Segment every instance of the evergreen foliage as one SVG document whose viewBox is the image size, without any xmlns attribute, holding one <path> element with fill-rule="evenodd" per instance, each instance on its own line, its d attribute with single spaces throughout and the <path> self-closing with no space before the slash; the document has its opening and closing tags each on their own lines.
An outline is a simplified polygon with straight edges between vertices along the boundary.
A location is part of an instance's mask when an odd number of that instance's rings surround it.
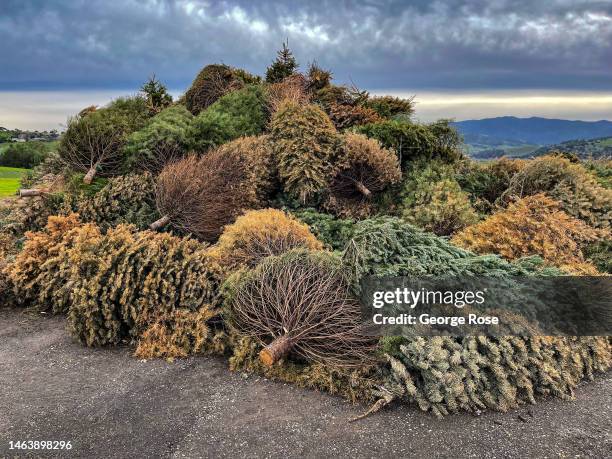
<svg viewBox="0 0 612 459">
<path fill-rule="evenodd" d="M 437 162 L 430 162 L 423 167 L 415 166 L 406 179 L 400 194 L 401 203 L 400 210 L 402 218 L 408 222 L 438 235 L 449 235 L 477 221 L 477 215 L 472 207 L 468 196 L 453 178 L 454 172 L 451 167 Z"/>
<path fill-rule="evenodd" d="M 330 86 L 333 76 L 332 71 L 321 68 L 315 61 L 310 64 L 308 69 L 307 74 L 308 87 L 310 91 L 315 91 L 315 92 L 324 88 Z"/>
<path fill-rule="evenodd" d="M 220 98 L 212 105 L 193 119 L 187 135 L 192 149 L 203 152 L 210 148 L 216 147 L 242 136 L 248 136 L 262 134 L 267 121 L 265 96 L 262 87 L 250 85 L 238 90 L 234 91 Z"/>
<path fill-rule="evenodd" d="M 343 257 L 346 267 L 350 269 L 354 289 L 359 292 L 359 281 L 365 275 L 380 276 L 458 275 L 484 275 L 491 277 L 514 275 L 519 276 L 531 275 L 532 273 L 558 275 L 562 272 L 556 269 L 544 269 L 542 260 L 537 257 L 524 259 L 512 264 L 496 255 L 484 255 L 478 256 L 454 245 L 444 238 L 425 232 L 395 217 L 384 216 L 358 222 L 355 226 L 352 239 L 348 242 Z"/>
<path fill-rule="evenodd" d="M 525 160 L 501 158 L 501 159 L 482 164 L 474 161 L 463 161 L 458 165 L 455 177 L 462 189 L 468 193 L 475 208 L 485 214 L 490 213 L 494 210 L 495 204 L 508 187 L 513 176 L 523 168 L 525 164 Z"/>
<path fill-rule="evenodd" d="M 134 355 L 138 359 L 165 358 L 185 358 L 192 354 L 216 352 L 216 353 L 224 353 L 223 332 L 214 332 L 208 324 L 210 320 L 215 318 L 218 312 L 214 309 L 206 305 L 195 311 L 182 308 L 163 313 L 151 320 L 149 324 L 139 337 Z"/>
<path fill-rule="evenodd" d="M 405 121 L 395 120 L 386 120 L 381 122 L 363 125 L 356 128 L 356 131 L 379 141 L 383 147 L 391 149 L 395 151 L 402 166 L 403 170 L 407 169 L 409 163 L 417 159 L 430 159 L 434 157 L 436 140 L 431 131 L 425 126 Z"/>
<path fill-rule="evenodd" d="M 612 240 L 607 239 L 588 244 L 583 248 L 583 252 L 587 260 L 594 265 L 595 265 L 598 270 L 603 273 L 612 274 Z"/>
<path fill-rule="evenodd" d="M 347 217 L 365 217 L 371 214 L 374 208 L 372 201 L 377 193 L 398 182 L 401 177 L 401 172 L 397 158 L 392 151 L 382 148 L 378 142 L 361 134 L 347 133 L 343 137 L 334 166 L 334 171 L 329 184 L 329 196 L 324 206 L 337 215 Z"/>
<path fill-rule="evenodd" d="M 381 118 L 392 119 L 399 118 L 408 119 L 414 114 L 414 105 L 413 98 L 406 99 L 389 96 L 374 96 L 376 97 L 371 97 L 365 102 L 365 106 L 375 111 Z"/>
<path fill-rule="evenodd" d="M 158 113 L 172 104 L 172 96 L 167 91 L 166 86 L 156 79 L 155 75 L 152 75 L 143 85 L 140 90 L 140 91 L 145 97 L 147 107 L 152 114 L 156 114 Z"/>
<path fill-rule="evenodd" d="M 435 156 L 448 161 L 456 161 L 462 158 L 463 156 L 460 150 L 461 146 L 463 143 L 463 139 L 457 129 L 451 125 L 452 120 L 445 119 L 441 119 L 427 125 L 434 138 L 434 142 Z"/>
<path fill-rule="evenodd" d="M 438 416 L 461 410 L 475 411 L 487 408 L 504 411 L 524 403 L 534 403 L 535 394 L 552 395 L 566 399 L 571 398 L 573 389 L 582 378 L 592 378 L 594 373 L 608 370 L 612 361 L 612 350 L 608 337 L 386 337 L 381 343 L 389 361 L 387 381 L 372 392 L 387 403 L 395 399 L 401 399 L 416 403 L 423 410 L 432 412 Z M 351 266 L 356 280 L 365 275 L 482 275 L 498 277 L 555 274 L 559 271 L 544 270 L 536 259 L 526 259 L 513 265 L 495 256 L 477 256 L 453 246 L 443 239 L 417 230 L 395 218 L 385 217 L 357 223 L 354 235 L 344 255 L 345 263 Z"/>
<path fill-rule="evenodd" d="M 266 71 L 266 83 L 277 83 L 294 74 L 298 68 L 298 64 L 290 49 L 288 47 L 288 40 L 283 42 L 281 50 L 278 51 L 276 60 L 270 65 Z"/>
<path fill-rule="evenodd" d="M 0 158 L 37 168 L 22 179 L 24 198 L 0 201 L 0 306 L 24 306 L 42 312 L 67 314 L 71 335 L 88 346 L 136 344 L 135 356 L 142 359 L 184 357 L 194 353 L 231 353 L 230 367 L 368 402 L 380 396 L 375 408 L 402 399 L 440 416 L 457 411 L 491 409 L 505 411 L 546 394 L 570 400 L 578 382 L 612 366 L 612 342 L 609 337 L 479 336 L 389 336 L 377 340 L 364 335 L 357 298 L 364 276 L 487 276 L 514 292 L 513 276 L 598 275 L 611 272 L 612 174 L 609 160 L 586 161 L 565 151 L 532 160 L 499 160 L 478 164 L 461 155 L 462 139 L 448 119 L 427 124 L 412 122 L 414 100 L 371 95 L 357 87 L 333 85 L 331 72 L 313 63 L 303 75 L 286 41 L 266 73 L 266 80 L 220 63 L 204 67 L 177 105 L 154 75 L 141 87 L 138 96 L 117 99 L 101 109 L 91 105 L 70 120 L 54 154 L 18 145 Z M 167 226 L 171 232 L 145 231 Z"/>
<path fill-rule="evenodd" d="M 335 127 L 339 130 L 344 130 L 355 126 L 359 126 L 378 122 L 382 120 L 378 113 L 371 108 L 360 105 L 341 104 L 331 103 L 327 112 Z"/>
<path fill-rule="evenodd" d="M 385 397 L 401 398 L 417 404 L 423 411 L 430 411 L 439 417 L 462 410 L 475 411 L 486 409 L 506 411 L 525 403 L 535 403 L 535 395 L 551 395 L 567 400 L 573 398 L 573 390 L 583 378 L 592 379 L 595 373 L 609 370 L 612 356 L 612 347 L 607 337 L 490 337 L 481 336 L 459 338 L 447 337 L 415 338 L 400 345 L 396 356 L 387 355 L 391 370 L 389 381 L 378 394 Z"/>
<path fill-rule="evenodd" d="M 346 246 L 347 242 L 352 238 L 355 225 L 355 221 L 351 219 L 341 219 L 329 214 L 321 213 L 311 208 L 292 210 L 292 213 L 296 218 L 305 223 L 309 227 L 311 232 L 331 250 L 343 250 Z"/>
<path fill-rule="evenodd" d="M 508 188 L 500 199 L 508 203 L 513 199 L 536 194 L 543 192 L 562 203 L 563 210 L 569 214 L 584 221 L 591 226 L 603 229 L 610 229 L 612 222 L 612 190 L 600 186 L 592 175 L 580 164 L 574 164 L 567 159 L 557 156 L 547 156 L 533 159 L 519 172 L 513 176 Z"/>
<path fill-rule="evenodd" d="M 9 167 L 31 169 L 43 162 L 49 152 L 48 144 L 44 142 L 32 141 L 9 144 L 0 154 L 0 166 Z"/>
<path fill-rule="evenodd" d="M 532 255 L 538 255 L 548 263 L 555 266 L 561 267 L 570 272 L 592 274 L 597 272 L 593 266 L 586 264 L 581 248 L 585 243 L 599 239 L 602 233 L 589 227 L 583 222 L 568 215 L 562 211 L 559 203 L 541 194 L 524 198 L 510 205 L 506 210 L 494 214 L 482 222 L 467 228 L 453 237 L 453 243 L 477 253 L 496 253 L 510 260 Z"/>
<path fill-rule="evenodd" d="M 72 280 L 72 271 L 76 268 L 70 257 L 70 251 L 74 245 L 78 234 L 80 222 L 76 213 L 65 217 L 49 216 L 48 223 L 42 232 L 26 232 L 26 240 L 23 250 L 16 256 L 14 261 L 5 269 L 8 277 L 14 289 L 14 296 L 20 305 L 34 308 L 40 311 L 50 311 L 56 314 L 67 312 L 71 304 Z"/>
<path fill-rule="evenodd" d="M 107 108 L 90 111 L 69 120 L 67 129 L 62 136 L 58 149 L 59 156 L 73 171 L 87 173 L 85 180 L 88 184 L 95 176 L 106 177 L 120 174 L 125 161 L 125 157 L 123 149 L 130 134 L 144 126 L 149 116 L 145 100 L 139 97 L 116 99 Z"/>
<path fill-rule="evenodd" d="M 70 330 L 75 338 L 89 346 L 97 346 L 120 343 L 124 339 L 133 339 L 140 335 L 154 319 L 163 313 L 170 313 L 174 310 L 200 311 L 204 308 L 213 309 L 216 284 L 214 267 L 206 253 L 205 247 L 195 241 L 176 238 L 168 234 L 160 234 L 149 232 L 134 232 L 133 228 L 121 225 L 103 234 L 93 225 L 85 225 L 79 230 L 71 252 L 71 259 L 78 271 L 80 281 L 73 277 L 72 300 L 68 317 Z"/>
<path fill-rule="evenodd" d="M 120 127 L 124 129 L 128 134 L 137 130 L 143 127 L 152 115 L 148 108 L 146 99 L 140 95 L 124 97 L 122 97 L 115 99 L 104 108 L 99 110 L 95 110 L 91 113 L 107 110 L 117 116 L 123 123 Z"/>
<path fill-rule="evenodd" d="M 303 203 L 311 202 L 326 188 L 333 169 L 332 162 L 338 148 L 339 138 L 333 125 L 325 113 L 319 108 L 314 105 L 300 106 L 292 102 L 288 101 L 283 103 L 273 117 L 271 122 L 270 133 L 274 154 L 278 162 L 279 174 L 284 190 Z"/>
<path fill-rule="evenodd" d="M 211 253 L 226 270 L 233 271 L 242 267 L 253 268 L 266 257 L 280 255 L 291 250 L 300 248 L 314 250 L 321 250 L 323 246 L 310 231 L 308 226 L 279 210 L 270 209 L 252 210 L 247 212 L 225 228 L 217 244 L 212 248 Z"/>
<path fill-rule="evenodd" d="M 28 231 L 37 231 L 45 227 L 50 216 L 60 213 L 63 207 L 64 197 L 63 193 L 52 193 L 26 199 L 19 199 L 11 200 L 0 207 L 0 234 L 5 234 L 12 237 L 15 241 L 23 236 Z"/>
<path fill-rule="evenodd" d="M 240 89 L 245 85 L 242 76 L 229 66 L 221 64 L 212 64 L 204 67 L 196 77 L 184 96 L 185 105 L 190 112 L 197 115 L 215 102 L 224 95 L 234 90 Z"/>
<path fill-rule="evenodd" d="M 165 109 L 150 120 L 144 128 L 132 134 L 129 138 L 125 147 L 126 163 L 126 169 L 133 171 L 149 171 L 157 174 L 166 163 L 178 159 L 186 154 L 188 147 L 188 131 L 193 118 L 190 112 L 182 105 L 176 105 Z"/>
<path fill-rule="evenodd" d="M 265 366 L 259 358 L 261 346 L 256 340 L 246 337 L 234 337 L 232 344 L 232 355 L 229 360 L 230 370 L 237 371 L 255 373 L 268 379 L 280 381 L 300 387 L 339 395 L 353 402 L 369 402 L 373 400 L 373 391 L 378 383 L 382 383 L 375 368 L 369 366 L 344 368 L 332 367 L 319 363 L 313 363 L 286 361 L 281 365 Z"/>
<path fill-rule="evenodd" d="M 122 224 L 133 224 L 139 229 L 146 229 L 158 216 L 155 206 L 155 180 L 149 172 L 144 174 L 130 174 L 112 178 L 99 190 L 92 194 L 82 193 L 66 197 L 63 209 L 64 213 L 68 209 L 79 214 L 81 221 L 94 223 L 104 230 Z"/>
<path fill-rule="evenodd" d="M 295 74 L 286 78 L 280 82 L 266 85 L 266 91 L 268 110 L 271 115 L 279 109 L 281 105 L 288 101 L 300 105 L 308 105 L 311 101 L 312 95 L 308 88 L 308 81 L 300 74 Z"/>
</svg>

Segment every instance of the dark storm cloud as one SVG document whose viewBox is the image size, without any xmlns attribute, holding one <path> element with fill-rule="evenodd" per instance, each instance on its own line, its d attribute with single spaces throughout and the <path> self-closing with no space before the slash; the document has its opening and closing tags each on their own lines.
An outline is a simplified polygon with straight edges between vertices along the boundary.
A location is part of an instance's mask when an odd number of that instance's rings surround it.
<svg viewBox="0 0 612 459">
<path fill-rule="evenodd" d="M 2 49 L 0 64 L 0 89 L 83 88 L 132 87 L 154 72 L 173 88 L 184 88 L 203 64 L 214 62 L 223 62 L 261 73 L 274 56 L 274 51 L 286 36 L 303 66 L 313 59 L 333 69 L 338 80 L 370 88 L 447 89 L 502 89 L 525 88 L 570 89 L 612 89 L 612 3 L 608 1 L 557 0 L 553 1 L 459 0 L 437 1 L 326 1 L 316 2 L 216 1 L 56 0 L 1 0 L 0 5 L 0 41 Z"/>
</svg>

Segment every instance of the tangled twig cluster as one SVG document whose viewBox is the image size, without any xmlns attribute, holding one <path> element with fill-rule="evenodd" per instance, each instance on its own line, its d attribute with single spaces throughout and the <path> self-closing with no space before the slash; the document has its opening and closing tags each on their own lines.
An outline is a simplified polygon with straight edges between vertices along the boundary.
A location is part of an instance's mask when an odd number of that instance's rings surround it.
<svg viewBox="0 0 612 459">
<path fill-rule="evenodd" d="M 235 286 L 230 308 L 231 321 L 243 334 L 255 338 L 265 345 L 259 356 L 264 364 L 271 365 L 292 353 L 307 360 L 337 366 L 363 365 L 372 359 L 371 354 L 376 341 L 365 334 L 360 321 L 360 306 L 349 292 L 349 285 L 338 262 L 330 254 L 295 250 L 281 256 L 266 259 L 255 269 L 239 279 Z"/>
</svg>

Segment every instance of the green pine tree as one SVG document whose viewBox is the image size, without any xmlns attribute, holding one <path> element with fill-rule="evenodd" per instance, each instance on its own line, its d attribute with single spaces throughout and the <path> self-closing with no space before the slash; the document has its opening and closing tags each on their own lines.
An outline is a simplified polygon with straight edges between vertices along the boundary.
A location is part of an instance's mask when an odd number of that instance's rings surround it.
<svg viewBox="0 0 612 459">
<path fill-rule="evenodd" d="M 270 83 L 274 83 L 282 81 L 285 78 L 295 73 L 298 68 L 298 64 L 296 60 L 288 46 L 288 40 L 282 43 L 282 49 L 277 52 L 277 58 L 266 71 L 266 82 Z"/>
<path fill-rule="evenodd" d="M 166 86 L 156 79 L 155 75 L 153 74 L 146 83 L 144 83 L 140 90 L 144 95 L 146 99 L 148 108 L 153 114 L 158 113 L 163 109 L 172 104 L 172 96 L 167 91 Z"/>
</svg>

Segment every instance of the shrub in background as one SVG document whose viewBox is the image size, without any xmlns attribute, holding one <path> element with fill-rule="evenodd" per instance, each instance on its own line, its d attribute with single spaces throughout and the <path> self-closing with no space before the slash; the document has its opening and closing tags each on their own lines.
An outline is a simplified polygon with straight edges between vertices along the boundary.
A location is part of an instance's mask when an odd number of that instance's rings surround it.
<svg viewBox="0 0 612 459">
<path fill-rule="evenodd" d="M 30 141 L 26 142 L 9 144 L 5 150 L 0 155 L 0 166 L 9 167 L 31 169 L 40 164 L 46 157 L 50 150 L 50 146 L 47 142 Z"/>
<path fill-rule="evenodd" d="M 392 151 L 382 148 L 377 141 L 360 134 L 348 133 L 343 137 L 334 166 L 334 171 L 329 183 L 329 197 L 325 205 L 327 209 L 338 215 L 350 217 L 361 217 L 368 216 L 372 211 L 372 200 L 375 194 L 400 181 L 401 175 L 399 164 L 396 156 Z"/>
<path fill-rule="evenodd" d="M 188 147 L 188 130 L 193 117 L 189 111 L 182 105 L 176 105 L 165 109 L 150 120 L 144 128 L 132 134 L 125 145 L 126 169 L 133 171 L 148 171 L 154 174 L 158 173 L 168 162 L 178 159 L 186 154 Z"/>
<path fill-rule="evenodd" d="M 360 308 L 358 302 L 349 294 L 349 286 L 338 259 L 332 255 L 324 252 L 313 252 L 295 250 L 279 256 L 266 258 L 254 269 L 229 278 L 227 300 L 228 319 L 239 334 L 256 339 L 264 347 L 259 356 L 264 365 L 270 366 L 292 354 L 309 362 L 318 362 L 333 366 L 359 366 L 370 360 L 374 345 L 372 338 L 365 336 L 360 323 Z"/>
<path fill-rule="evenodd" d="M 505 203 L 510 202 L 517 197 L 529 196 L 543 192 L 562 203 L 563 210 L 569 214 L 584 221 L 591 226 L 603 229 L 610 229 L 612 221 L 612 190 L 600 186 L 591 174 L 580 164 L 571 163 L 568 159 L 557 156 L 546 156 L 532 160 L 519 172 L 513 176 L 508 188 L 499 200 Z"/>
<path fill-rule="evenodd" d="M 332 161 L 338 147 L 338 135 L 333 125 L 325 113 L 319 108 L 314 105 L 301 106 L 287 100 L 280 107 L 271 120 L 270 135 L 274 153 L 277 159 L 280 178 L 285 191 L 303 203 L 310 202 L 327 187 L 328 181 L 333 169 Z"/>
<path fill-rule="evenodd" d="M 193 119 L 187 135 L 192 148 L 198 151 L 205 151 L 209 148 L 213 148 L 242 136 L 258 135 L 262 133 L 267 121 L 265 93 L 261 86 L 250 85 L 238 90 L 234 91 L 220 98 L 212 105 Z"/>
<path fill-rule="evenodd" d="M 482 222 L 467 228 L 453 237 L 452 242 L 460 246 L 478 253 L 496 253 L 510 260 L 532 255 L 538 255 L 552 265 L 566 268 L 571 271 L 580 270 L 585 263 L 581 248 L 586 242 L 596 240 L 601 237 L 601 232 L 589 227 L 581 221 L 570 216 L 563 212 L 559 203 L 542 194 L 536 194 L 522 199 L 510 205 L 507 210 L 496 213 Z"/>
<path fill-rule="evenodd" d="M 249 210 L 232 224 L 227 226 L 220 237 L 218 242 L 211 251 L 221 266 L 230 271 L 243 267 L 253 268 L 266 257 L 280 255 L 293 249 L 301 248 L 315 250 L 322 250 L 323 246 L 310 231 L 307 226 L 278 209 Z"/>
</svg>

